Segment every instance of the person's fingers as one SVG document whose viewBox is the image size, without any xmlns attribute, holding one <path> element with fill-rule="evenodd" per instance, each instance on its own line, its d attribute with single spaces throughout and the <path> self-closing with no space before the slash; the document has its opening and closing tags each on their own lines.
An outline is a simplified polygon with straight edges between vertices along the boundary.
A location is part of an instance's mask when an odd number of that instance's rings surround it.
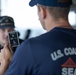
<svg viewBox="0 0 76 75">
<path fill-rule="evenodd" d="M 4 50 L 6 54 L 10 54 L 10 50 L 7 45 L 4 45 Z"/>
<path fill-rule="evenodd" d="M 9 46 L 10 51 L 13 55 L 13 51 L 11 46 Z"/>
<path fill-rule="evenodd" d="M 13 50 L 12 50 L 11 46 L 9 46 L 6 44 L 5 43 L 4 49 L 9 52 L 11 52 L 11 54 L 13 54 Z"/>
<path fill-rule="evenodd" d="M 9 48 L 7 44 L 5 44 L 4 47 L 5 50 L 9 50 Z"/>
<path fill-rule="evenodd" d="M 4 47 L 4 51 L 5 55 L 7 58 L 5 59 L 9 59 L 7 60 L 11 61 L 13 54 L 12 50 L 10 50 L 10 49 L 6 44 Z"/>
<path fill-rule="evenodd" d="M 5 50 L 1 49 L 0 56 L 0 65 L 1 63 L 4 59 L 5 58 L 4 51 Z"/>
<path fill-rule="evenodd" d="M 1 58 L 4 59 L 5 57 L 5 53 L 4 49 L 1 49 Z"/>
</svg>

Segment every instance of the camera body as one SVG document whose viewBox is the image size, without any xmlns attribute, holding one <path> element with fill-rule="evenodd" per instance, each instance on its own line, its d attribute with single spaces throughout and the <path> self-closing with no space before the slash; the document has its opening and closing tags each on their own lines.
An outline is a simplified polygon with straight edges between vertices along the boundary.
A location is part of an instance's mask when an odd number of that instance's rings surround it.
<svg viewBox="0 0 76 75">
<path fill-rule="evenodd" d="M 12 31 L 8 33 L 8 40 L 11 47 L 16 47 L 20 44 L 19 39 L 18 32 L 16 31 Z"/>
</svg>

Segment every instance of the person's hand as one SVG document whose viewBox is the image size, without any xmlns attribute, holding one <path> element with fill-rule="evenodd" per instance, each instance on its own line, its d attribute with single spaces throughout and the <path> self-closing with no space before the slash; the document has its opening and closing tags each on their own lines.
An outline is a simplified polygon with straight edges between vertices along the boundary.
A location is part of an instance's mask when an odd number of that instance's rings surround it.
<svg viewBox="0 0 76 75">
<path fill-rule="evenodd" d="M 8 46 L 6 44 L 2 50 L 1 48 L 0 57 L 0 75 L 3 75 L 4 73 L 7 69 L 11 61 L 13 54 L 13 52 L 11 48 L 8 48 Z"/>
</svg>

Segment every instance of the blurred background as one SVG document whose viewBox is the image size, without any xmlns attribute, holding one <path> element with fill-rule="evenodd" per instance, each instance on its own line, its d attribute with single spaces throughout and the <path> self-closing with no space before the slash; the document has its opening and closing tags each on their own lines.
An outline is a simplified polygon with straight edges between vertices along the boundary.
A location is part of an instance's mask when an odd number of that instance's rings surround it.
<svg viewBox="0 0 76 75">
<path fill-rule="evenodd" d="M 0 15 L 4 15 L 2 16 L 7 15 L 13 17 L 14 19 L 15 24 L 16 28 L 15 28 L 18 32 L 19 30 L 20 36 L 20 38 L 23 39 L 29 38 L 37 36 L 46 32 L 42 27 L 38 19 L 36 7 L 34 6 L 35 7 L 30 7 L 29 5 L 29 1 L 31 0 L 0 0 Z M 68 16 L 70 24 L 76 29 L 76 0 L 73 0 L 73 5 L 72 5 L 70 10 L 69 17 Z"/>
</svg>

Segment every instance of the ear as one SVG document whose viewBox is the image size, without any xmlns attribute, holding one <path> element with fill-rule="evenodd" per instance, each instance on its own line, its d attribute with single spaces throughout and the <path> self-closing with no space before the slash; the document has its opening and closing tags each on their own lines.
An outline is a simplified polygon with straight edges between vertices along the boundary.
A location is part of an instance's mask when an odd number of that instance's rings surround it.
<svg viewBox="0 0 76 75">
<path fill-rule="evenodd" d="M 41 16 L 43 19 L 46 18 L 46 9 L 42 7 L 40 7 Z"/>
</svg>

